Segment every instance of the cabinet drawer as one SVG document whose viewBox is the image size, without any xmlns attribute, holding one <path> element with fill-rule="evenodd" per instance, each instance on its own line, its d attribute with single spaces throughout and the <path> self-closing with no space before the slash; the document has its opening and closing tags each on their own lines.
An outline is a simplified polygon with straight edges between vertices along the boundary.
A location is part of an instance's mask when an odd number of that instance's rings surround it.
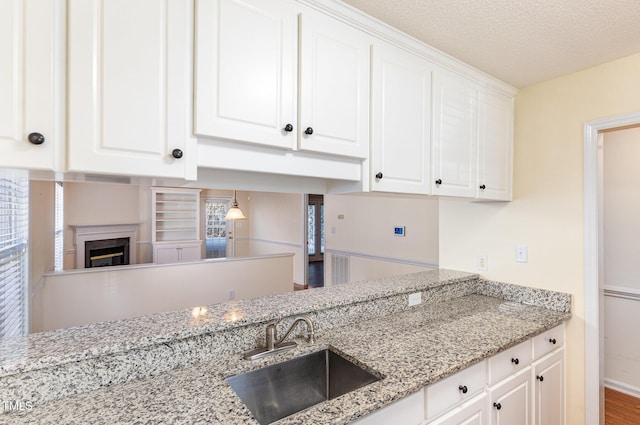
<svg viewBox="0 0 640 425">
<path fill-rule="evenodd" d="M 492 357 L 488 360 L 489 374 L 489 383 L 494 384 L 505 377 L 518 371 L 529 365 L 532 359 L 531 339 L 524 342 L 507 350 Z"/>
<path fill-rule="evenodd" d="M 482 361 L 455 374 L 441 381 L 427 387 L 425 392 L 426 398 L 427 419 L 433 418 L 448 410 L 457 404 L 478 394 L 483 390 L 486 383 L 486 362 Z"/>
<path fill-rule="evenodd" d="M 538 359 L 557 348 L 564 346 L 564 323 L 543 333 L 533 338 L 533 358 Z"/>
</svg>

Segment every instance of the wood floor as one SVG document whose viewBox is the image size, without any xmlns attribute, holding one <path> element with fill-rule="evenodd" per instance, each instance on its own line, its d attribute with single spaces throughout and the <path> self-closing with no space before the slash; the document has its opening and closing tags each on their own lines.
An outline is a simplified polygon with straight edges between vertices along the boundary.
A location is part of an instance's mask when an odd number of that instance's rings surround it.
<svg viewBox="0 0 640 425">
<path fill-rule="evenodd" d="M 605 387 L 605 425 L 640 425 L 640 399 L 631 396 Z"/>
</svg>

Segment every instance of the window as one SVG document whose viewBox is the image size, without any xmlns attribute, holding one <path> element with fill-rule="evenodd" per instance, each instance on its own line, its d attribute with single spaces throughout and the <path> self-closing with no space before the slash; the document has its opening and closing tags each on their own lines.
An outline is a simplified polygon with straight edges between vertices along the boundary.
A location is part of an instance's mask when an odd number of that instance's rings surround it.
<svg viewBox="0 0 640 425">
<path fill-rule="evenodd" d="M 27 250 L 28 246 L 29 188 L 29 181 L 25 178 L 17 178 L 5 175 L 0 175 L 0 338 L 23 335 L 27 334 L 27 267 L 28 261 Z"/>
<path fill-rule="evenodd" d="M 227 257 L 227 238 L 228 236 L 227 223 L 224 218 L 230 206 L 231 198 L 207 198 L 205 202 L 206 211 L 205 218 L 205 232 L 206 258 L 220 258 Z"/>
</svg>

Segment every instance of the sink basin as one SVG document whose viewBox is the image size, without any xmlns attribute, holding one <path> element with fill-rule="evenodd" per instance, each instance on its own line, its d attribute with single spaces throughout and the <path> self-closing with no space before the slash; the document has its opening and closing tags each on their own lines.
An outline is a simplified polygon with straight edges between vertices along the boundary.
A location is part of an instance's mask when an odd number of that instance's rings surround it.
<svg viewBox="0 0 640 425">
<path fill-rule="evenodd" d="M 321 402 L 332 399 L 381 379 L 329 349 L 320 351 L 246 373 L 227 378 L 226 380 L 249 409 L 261 425 L 266 425 L 285 417 L 303 410 Z"/>
</svg>

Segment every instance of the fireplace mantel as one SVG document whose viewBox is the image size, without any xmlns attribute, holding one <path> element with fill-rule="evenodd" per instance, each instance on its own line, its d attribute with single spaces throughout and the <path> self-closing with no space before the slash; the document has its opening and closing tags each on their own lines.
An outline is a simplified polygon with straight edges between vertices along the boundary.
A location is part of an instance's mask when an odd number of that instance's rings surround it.
<svg viewBox="0 0 640 425">
<path fill-rule="evenodd" d="M 69 225 L 74 229 L 76 250 L 76 268 L 80 269 L 85 268 L 84 257 L 85 259 L 85 242 L 90 241 L 110 239 L 121 238 L 129 238 L 130 243 L 129 256 L 129 264 L 136 264 L 137 231 L 140 223 L 131 223 L 129 224 L 81 225 Z"/>
</svg>

